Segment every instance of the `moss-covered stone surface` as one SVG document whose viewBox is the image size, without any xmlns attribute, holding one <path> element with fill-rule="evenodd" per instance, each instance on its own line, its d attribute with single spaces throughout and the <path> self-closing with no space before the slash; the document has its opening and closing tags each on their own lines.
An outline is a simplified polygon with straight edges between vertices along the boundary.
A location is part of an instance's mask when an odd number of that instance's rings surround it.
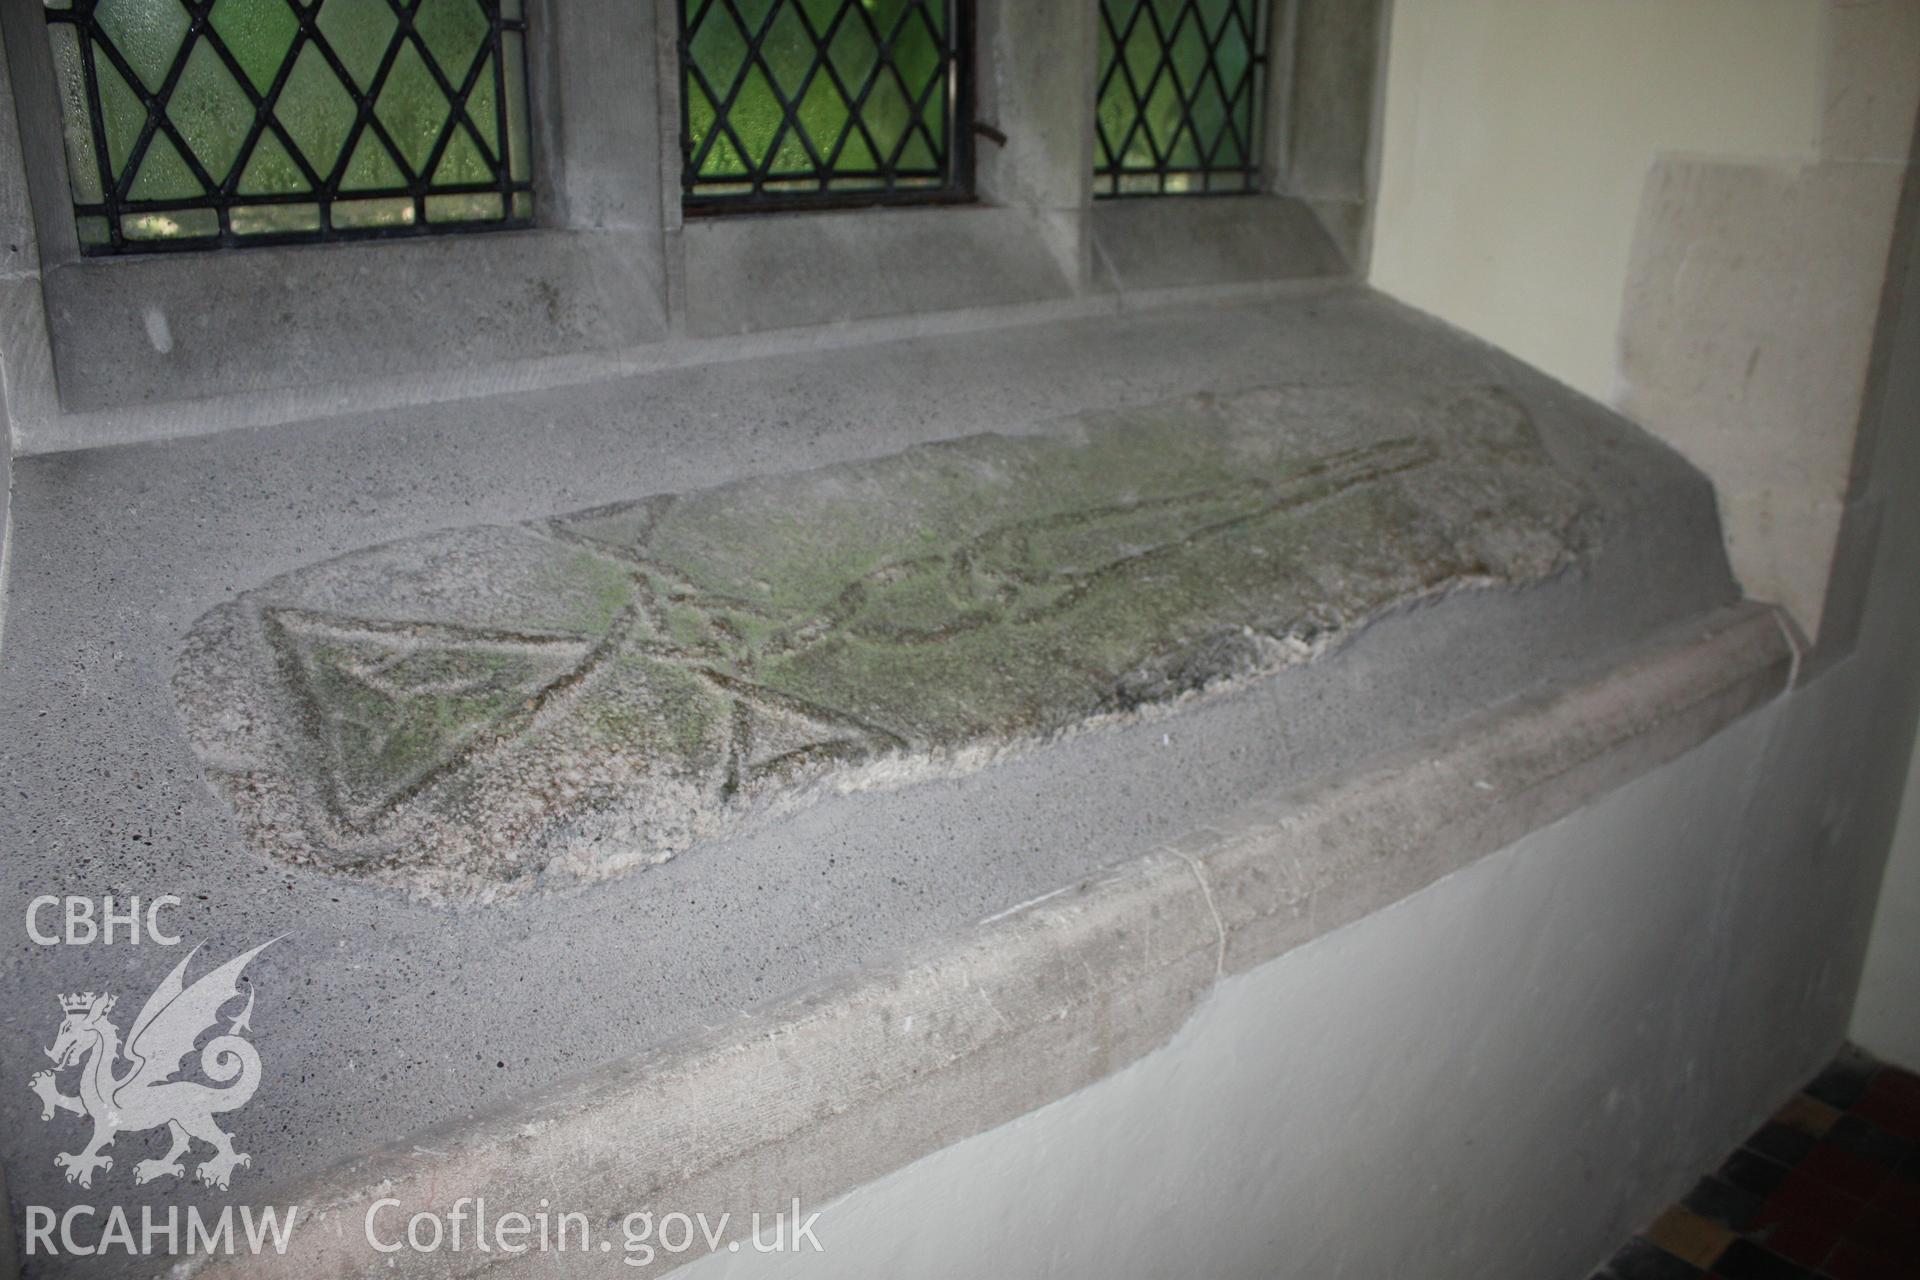
<svg viewBox="0 0 1920 1280">
<path fill-rule="evenodd" d="M 1383 611 L 1445 590 L 1536 581 L 1575 559 L 1585 497 L 1548 460 L 1523 409 L 1496 389 L 1420 396 L 1350 387 L 1270 390 L 1054 422 L 1030 434 L 978 436 L 873 460 L 636 501 L 522 526 L 457 530 L 371 549 L 285 576 L 202 618 L 188 641 L 175 688 L 201 760 L 259 848 L 276 856 L 461 896 L 597 876 L 663 859 L 819 784 L 907 778 L 1308 661 Z"/>
</svg>

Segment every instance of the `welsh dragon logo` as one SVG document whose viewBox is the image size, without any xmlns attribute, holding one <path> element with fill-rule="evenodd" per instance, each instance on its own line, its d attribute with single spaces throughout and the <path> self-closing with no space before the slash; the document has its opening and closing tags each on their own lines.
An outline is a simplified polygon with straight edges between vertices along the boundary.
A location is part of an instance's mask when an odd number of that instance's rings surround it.
<svg viewBox="0 0 1920 1280">
<path fill-rule="evenodd" d="M 227 1189 L 236 1167 L 250 1165 L 250 1156 L 235 1150 L 232 1136 L 219 1128 L 214 1116 L 241 1108 L 253 1097 L 263 1073 L 258 1052 L 242 1033 L 249 1032 L 254 997 L 249 983 L 245 1008 L 199 1050 L 200 1070 L 214 1085 L 177 1077 L 200 1036 L 217 1027 L 222 1008 L 242 994 L 237 983 L 246 965 L 278 937 L 240 955 L 187 986 L 183 976 L 198 947 L 173 969 L 146 1001 L 123 1042 L 119 1028 L 107 1017 L 116 1003 L 112 994 L 91 992 L 60 997 L 64 1018 L 48 1057 L 57 1065 L 34 1074 L 28 1085 L 42 1099 L 44 1121 L 63 1111 L 92 1118 L 92 1137 L 80 1151 L 55 1155 L 69 1182 L 90 1188 L 95 1170 L 110 1170 L 114 1161 L 102 1153 L 120 1134 L 167 1126 L 172 1143 L 164 1156 L 135 1163 L 135 1182 L 185 1175 L 181 1160 L 196 1139 L 213 1147 L 213 1154 L 196 1168 L 197 1179 L 219 1189 Z M 56 1073 L 77 1066 L 80 1072 L 77 1096 L 60 1092 Z"/>
</svg>

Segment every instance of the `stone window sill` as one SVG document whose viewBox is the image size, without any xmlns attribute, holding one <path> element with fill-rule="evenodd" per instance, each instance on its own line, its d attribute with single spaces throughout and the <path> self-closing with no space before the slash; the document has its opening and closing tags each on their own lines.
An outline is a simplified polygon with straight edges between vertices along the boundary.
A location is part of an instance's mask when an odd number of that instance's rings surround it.
<svg viewBox="0 0 1920 1280">
<path fill-rule="evenodd" d="M 1079 290 L 1073 219 L 1051 219 L 1040 213 L 979 204 L 714 216 L 687 218 L 677 237 L 684 260 L 686 327 L 697 339 L 854 320 L 1036 303 L 1070 298 Z"/>
<path fill-rule="evenodd" d="M 688 219 L 682 231 L 688 333 L 707 338 L 869 319 L 1028 306 L 1111 292 L 1127 296 L 1257 289 L 1283 282 L 1338 281 L 1350 274 L 1350 261 L 1306 203 L 1286 196 L 1260 194 L 1236 197 L 1097 200 L 1087 214 L 978 205 Z M 1092 255 L 1090 276 L 1082 270 L 1083 243 Z"/>
<path fill-rule="evenodd" d="M 1091 231 L 1097 262 L 1112 289 L 1127 293 L 1346 276 L 1353 258 L 1339 246 L 1309 204 L 1287 196 L 1260 194 L 1248 196 L 1128 198 L 1095 201 L 1091 215 Z"/>
<path fill-rule="evenodd" d="M 441 380 L 478 366 L 630 347 L 664 337 L 666 329 L 656 257 L 639 234 L 545 230 L 75 261 L 51 267 L 43 276 L 47 313 L 61 404 L 69 412 L 192 401 L 304 386 L 347 385 L 358 379 L 429 372 Z"/>
<path fill-rule="evenodd" d="M 376 402 L 403 403 L 485 393 L 489 386 L 548 386 L 641 363 L 693 364 L 737 358 L 762 333 L 831 333 L 839 343 L 886 341 L 908 324 L 946 328 L 1080 314 L 1112 306 L 1251 295 L 1303 284 L 1333 285 L 1347 277 L 1347 259 L 1307 204 L 1284 196 L 1100 201 L 1088 214 L 974 205 L 713 217 L 690 220 L 665 240 L 640 232 L 551 230 L 67 262 L 47 269 L 42 282 L 60 408 L 51 421 L 19 424 L 26 452 L 262 424 Z"/>
<path fill-rule="evenodd" d="M 551 1199 L 608 1221 L 639 1203 L 738 1207 L 786 1202 L 798 1185 L 809 1204 L 823 1204 L 918 1158 L 1092 1084 L 1171 1039 L 1215 985 L 1406 896 L 1697 745 L 1786 689 L 1793 660 L 1780 616 L 1763 606 L 1739 606 L 1667 632 L 1580 685 L 1527 692 L 1502 709 L 1306 788 L 1275 792 L 1120 866 L 986 920 L 956 939 L 589 1076 L 506 1113 L 416 1136 L 349 1161 L 297 1193 L 309 1219 L 359 1224 L 377 1199 L 397 1202 L 396 1221 L 470 1195 L 501 1206 Z M 378 1264 L 359 1231 L 306 1231 L 285 1260 L 289 1274 L 342 1274 Z"/>
<path fill-rule="evenodd" d="M 295 429 L 24 457 L 15 464 L 8 630 L 0 656 L 0 709 L 46 731 L 0 739 L 0 773 L 17 785 L 15 871 L 22 882 L 62 883 L 77 845 L 102 883 L 146 885 L 163 865 L 188 937 L 299 933 L 271 987 L 292 991 L 274 1050 L 300 1069 L 262 1088 L 285 1137 L 259 1136 L 254 1157 L 312 1205 L 354 1204 L 389 1177 L 406 1200 L 434 1185 L 506 1200 L 556 1168 L 582 1169 L 579 1206 L 700 1201 L 803 1148 L 820 1154 L 814 1201 L 1102 1075 L 1163 1040 L 1214 981 L 1394 900 L 1700 741 L 1783 687 L 1793 660 L 1774 615 L 1736 602 L 1705 480 L 1622 420 L 1515 361 L 1358 287 L 1294 297 L 1165 306 L 841 346 L 797 346 L 734 360 L 308 422 Z M 452 908 L 339 874 L 262 856 L 219 794 L 181 716 L 183 653 L 198 621 L 277 579 L 316 568 L 344 589 L 369 549 L 460 529 L 486 540 L 608 504 L 833 466 L 856 467 L 990 432 L 1024 441 L 1058 418 L 1188 405 L 1286 387 L 1301 434 L 1337 451 L 1361 407 L 1389 402 L 1411 432 L 1424 405 L 1490 394 L 1532 422 L 1543 453 L 1593 499 L 1580 563 L 1527 584 L 1419 597 L 1377 617 L 1339 650 L 1258 681 L 1001 754 L 987 766 L 901 785 L 839 791 L 650 869 L 503 903 Z M 415 1028 L 418 1054 L 462 1066 L 456 1081 L 401 1071 L 377 1089 L 348 1060 L 374 1014 Z M 424 1119 L 442 1131 L 406 1144 L 448 1154 L 425 1161 L 364 1154 Z M 59 1171 L 39 1157 L 9 1163 L 22 1199 Z M 132 954 L 127 980 L 157 983 L 177 956 Z M 36 991 L 95 980 L 63 968 L 35 974 Z M 313 1231 L 300 1248 L 346 1247 L 358 1234 Z M 273 889 L 235 903 L 230 885 L 254 876 Z M 327 1274 L 334 1260 L 305 1254 L 288 1274 Z M 472 1028 L 485 1025 L 488 1070 L 473 1070 Z M 142 788 L 97 789 L 86 780 L 138 775 Z"/>
</svg>

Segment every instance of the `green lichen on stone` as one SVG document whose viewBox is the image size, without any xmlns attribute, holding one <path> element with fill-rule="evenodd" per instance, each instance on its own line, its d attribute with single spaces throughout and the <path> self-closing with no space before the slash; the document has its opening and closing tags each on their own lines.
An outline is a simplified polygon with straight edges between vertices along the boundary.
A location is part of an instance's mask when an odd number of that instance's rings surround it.
<svg viewBox="0 0 1920 1280">
<path fill-rule="evenodd" d="M 601 635 L 610 629 L 632 603 L 634 595 L 632 575 L 621 566 L 581 548 L 566 558 L 554 576 L 555 611 L 530 614 L 526 620 L 528 626 L 536 630 Z"/>
<path fill-rule="evenodd" d="M 729 708 L 725 699 L 706 681 L 682 667 L 635 653 L 622 653 L 608 662 L 607 683 L 624 691 L 624 696 L 607 696 L 582 701 L 577 728 L 581 738 L 609 754 L 643 761 L 674 759 L 688 764 L 698 773 L 713 762 L 702 759 L 728 722 Z"/>
<path fill-rule="evenodd" d="M 221 743 L 213 709 L 189 704 L 216 777 L 245 778 L 227 790 L 268 849 L 421 884 L 490 889 L 564 865 L 574 875 L 670 856 L 768 798 L 859 765 L 969 758 L 1303 662 L 1385 610 L 1440 591 L 1542 579 L 1574 558 L 1583 495 L 1550 464 L 1523 409 L 1497 390 L 1432 397 L 1345 387 L 1271 390 L 1075 419 L 1023 436 L 980 435 L 883 458 L 603 508 L 526 526 L 542 547 L 532 588 L 464 617 L 459 589 L 434 590 L 433 539 L 378 549 L 284 578 L 235 607 L 255 614 L 302 728 L 277 748 Z M 419 561 L 418 620 L 373 622 L 316 608 L 314 592 Z M 485 539 L 460 572 L 485 584 Z M 304 843 L 284 837 L 289 813 L 300 813 Z M 237 673 L 257 660 L 226 652 Z M 203 671 L 191 687 L 220 687 Z"/>
</svg>

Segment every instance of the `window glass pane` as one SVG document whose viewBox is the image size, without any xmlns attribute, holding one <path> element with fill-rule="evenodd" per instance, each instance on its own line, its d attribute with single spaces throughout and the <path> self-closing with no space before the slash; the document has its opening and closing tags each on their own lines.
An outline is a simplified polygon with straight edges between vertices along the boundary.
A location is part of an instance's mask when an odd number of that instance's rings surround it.
<svg viewBox="0 0 1920 1280">
<path fill-rule="evenodd" d="M 1097 84 L 1096 194 L 1102 196 L 1153 194 L 1217 194 L 1249 191 L 1258 188 L 1259 126 L 1263 106 L 1268 0 L 1100 0 L 1099 73 Z"/>
<path fill-rule="evenodd" d="M 48 0 L 46 11 L 82 251 L 92 254 L 523 225 L 530 221 L 530 129 L 525 78 L 523 5 L 513 0 L 216 0 L 210 5 L 173 0 Z"/>
<path fill-rule="evenodd" d="M 681 0 L 683 184 L 688 208 L 921 198 L 963 191 L 965 139 L 953 122 L 967 111 L 967 0 Z"/>
</svg>

